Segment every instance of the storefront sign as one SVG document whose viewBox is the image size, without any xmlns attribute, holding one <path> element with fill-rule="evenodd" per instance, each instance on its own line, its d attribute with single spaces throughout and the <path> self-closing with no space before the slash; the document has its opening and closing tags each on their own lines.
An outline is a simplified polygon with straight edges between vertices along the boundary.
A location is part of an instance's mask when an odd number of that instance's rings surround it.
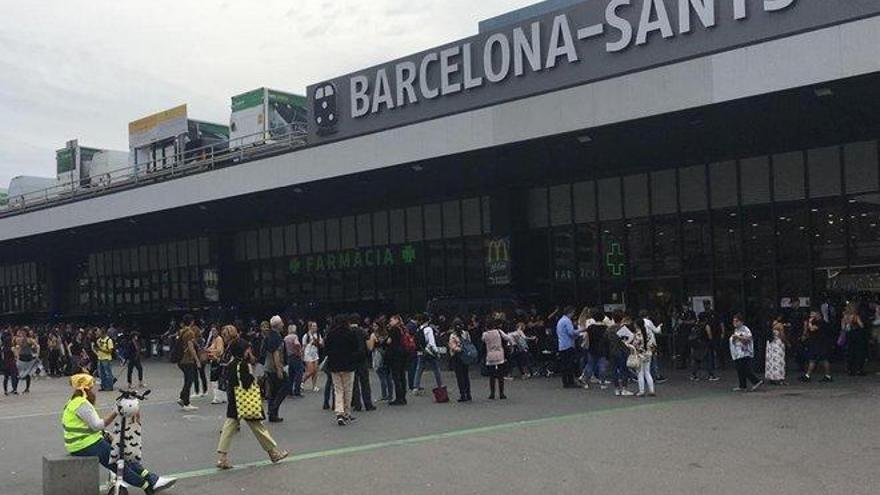
<svg viewBox="0 0 880 495">
<path fill-rule="evenodd" d="M 610 274 L 615 277 L 621 277 L 625 274 L 626 262 L 626 257 L 620 243 L 615 241 L 609 243 L 607 249 L 605 257 L 605 264 Z"/>
<path fill-rule="evenodd" d="M 487 280 L 488 286 L 498 286 L 509 285 L 511 282 L 511 267 L 510 244 L 510 237 L 504 237 L 486 238 L 486 260 Z"/>
<path fill-rule="evenodd" d="M 880 2 L 845 0 L 590 0 L 520 23 L 494 30 L 309 87 L 308 93 L 312 110 L 311 133 L 316 142 L 347 138 L 600 80 L 806 31 L 880 14 Z"/>
<path fill-rule="evenodd" d="M 295 275 L 361 269 L 368 268 L 393 267 L 411 265 L 418 261 L 417 249 L 415 245 L 408 244 L 406 245 L 355 249 L 290 258 L 289 269 L 290 273 Z"/>
</svg>

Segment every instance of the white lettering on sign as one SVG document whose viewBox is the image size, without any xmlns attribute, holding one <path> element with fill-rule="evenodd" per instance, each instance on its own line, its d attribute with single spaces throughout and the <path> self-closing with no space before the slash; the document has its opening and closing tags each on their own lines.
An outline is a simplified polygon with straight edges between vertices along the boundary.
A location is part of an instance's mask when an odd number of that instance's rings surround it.
<svg viewBox="0 0 880 495">
<path fill-rule="evenodd" d="M 565 64 L 575 64 L 583 58 L 578 46 L 602 38 L 606 53 L 614 53 L 692 33 L 697 29 L 709 30 L 718 24 L 718 4 L 726 3 L 734 21 L 747 21 L 749 14 L 748 8 L 761 8 L 770 13 L 783 11 L 795 5 L 798 0 L 607 0 L 603 19 L 585 19 L 583 25 L 565 14 L 556 15 L 550 20 L 536 21 L 491 34 L 479 45 L 473 45 L 473 40 L 426 53 L 418 60 L 400 61 L 392 67 L 377 68 L 370 74 L 359 74 L 350 77 L 350 116 L 355 119 L 384 111 L 393 111 L 416 103 L 504 82 L 512 73 L 515 78 L 528 77 Z"/>
</svg>

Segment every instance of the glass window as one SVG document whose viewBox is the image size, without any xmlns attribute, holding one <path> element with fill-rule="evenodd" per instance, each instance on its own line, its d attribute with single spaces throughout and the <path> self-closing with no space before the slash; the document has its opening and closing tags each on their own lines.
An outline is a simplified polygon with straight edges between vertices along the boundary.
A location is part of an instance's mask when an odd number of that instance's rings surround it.
<svg viewBox="0 0 880 495">
<path fill-rule="evenodd" d="M 441 205 L 438 202 L 434 204 L 426 205 L 424 207 L 425 229 L 425 240 L 441 239 L 442 221 Z"/>
<path fill-rule="evenodd" d="M 707 203 L 705 167 L 702 165 L 679 168 L 679 176 L 680 204 L 682 212 L 703 211 L 707 209 Z"/>
<path fill-rule="evenodd" d="M 852 250 L 853 264 L 875 263 L 880 261 L 880 194 L 869 194 L 853 198 L 849 206 L 850 220 L 850 231 Z"/>
<path fill-rule="evenodd" d="M 607 290 L 608 297 L 602 297 L 610 303 L 622 302 L 622 298 L 615 299 L 614 293 L 618 293 L 618 289 L 625 287 L 630 272 L 629 255 L 626 250 L 626 243 L 624 225 L 618 221 L 602 225 L 601 242 L 601 255 L 600 262 L 602 266 L 602 279 Z"/>
<path fill-rule="evenodd" d="M 553 298 L 563 304 L 573 302 L 576 277 L 576 263 L 574 241 L 574 232 L 571 225 L 557 228 L 551 230 L 553 274 L 554 280 Z"/>
<path fill-rule="evenodd" d="M 770 199 L 769 164 L 769 158 L 764 156 L 743 159 L 740 163 L 742 188 L 741 192 L 743 205 L 749 205 L 769 203 Z"/>
<path fill-rule="evenodd" d="M 373 236 L 371 218 L 371 214 L 361 214 L 356 217 L 357 227 L 357 243 L 358 247 L 368 247 L 373 245 Z"/>
<path fill-rule="evenodd" d="M 442 241 L 434 241 L 426 243 L 427 269 L 427 287 L 442 289 L 443 287 L 444 259 L 444 247 Z"/>
<path fill-rule="evenodd" d="M 167 245 L 163 243 L 156 246 L 158 262 L 158 269 L 163 271 L 168 268 L 167 249 Z"/>
<path fill-rule="evenodd" d="M 621 219 L 623 214 L 620 177 L 609 178 L 598 180 L 599 206 L 599 220 L 604 221 Z"/>
<path fill-rule="evenodd" d="M 577 260 L 579 285 L 593 285 L 597 283 L 598 279 L 597 265 L 598 261 L 598 238 L 595 224 L 577 225 L 575 232 L 575 245 Z"/>
<path fill-rule="evenodd" d="M 462 294 L 464 287 L 464 251 L 463 242 L 461 238 L 445 240 L 446 272 L 446 278 L 445 282 L 447 291 L 457 295 Z"/>
<path fill-rule="evenodd" d="M 199 260 L 198 255 L 199 251 L 198 246 L 198 238 L 193 238 L 186 241 L 187 243 L 187 266 L 199 266 Z"/>
<path fill-rule="evenodd" d="M 321 253 L 326 251 L 325 221 L 316 221 L 311 223 L 312 243 L 312 249 L 314 253 Z"/>
<path fill-rule="evenodd" d="M 528 210 L 528 222 L 530 228 L 539 228 L 548 226 L 548 207 L 547 188 L 534 188 L 529 190 L 527 206 Z"/>
<path fill-rule="evenodd" d="M 284 257 L 284 227 L 274 227 L 271 231 L 271 235 L 272 247 L 271 256 L 274 258 Z"/>
<path fill-rule="evenodd" d="M 168 268 L 171 269 L 177 268 L 179 265 L 177 244 L 172 242 L 167 244 L 168 256 Z M 118 252 L 114 252 L 114 274 L 119 274 L 118 267 L 115 260 Z"/>
<path fill-rule="evenodd" d="M 654 217 L 654 234 L 653 238 L 654 244 L 655 268 L 655 273 L 662 275 L 677 275 L 681 272 L 680 251 L 680 241 L 679 224 L 677 216 L 673 215 L 665 215 L 658 217 Z"/>
<path fill-rule="evenodd" d="M 461 203 L 457 200 L 453 201 L 448 201 L 443 203 L 443 238 L 455 238 L 461 236 Z"/>
<path fill-rule="evenodd" d="M 698 271 L 711 270 L 712 256 L 712 250 L 710 232 L 710 228 L 708 222 L 708 216 L 702 212 L 697 213 L 682 214 L 682 252 L 683 264 L 685 271 Z"/>
<path fill-rule="evenodd" d="M 389 235 L 388 216 L 388 211 L 381 211 L 373 214 L 374 245 L 383 246 L 388 244 Z"/>
<path fill-rule="evenodd" d="M 786 265 L 806 266 L 809 261 L 810 238 L 809 231 L 809 212 L 807 206 L 785 206 L 777 205 L 776 211 L 777 217 L 777 237 L 779 260 L 779 264 Z"/>
<path fill-rule="evenodd" d="M 284 227 L 285 249 L 285 255 L 294 255 L 298 253 L 298 249 L 296 235 L 296 225 L 289 225 Z"/>
<path fill-rule="evenodd" d="M 805 198 L 805 179 L 803 153 L 799 151 L 773 155 L 774 197 L 776 202 L 800 200 Z"/>
<path fill-rule="evenodd" d="M 841 194 L 841 180 L 840 157 L 839 146 L 828 147 L 809 150 L 807 155 L 809 174 L 809 181 L 810 197 L 815 198 L 834 196 Z"/>
<path fill-rule="evenodd" d="M 210 252 L 209 239 L 206 237 L 202 237 L 198 239 L 199 247 L 199 261 L 201 265 L 207 265 L 211 264 Z"/>
<path fill-rule="evenodd" d="M 95 253 L 95 263 L 96 265 L 95 269 L 96 271 L 95 276 L 105 276 L 105 264 L 104 257 L 105 257 L 103 252 Z M 8 282 L 9 278 L 8 273 L 9 268 L 5 267 L 4 269 L 7 270 L 7 275 L 6 279 L 7 283 L 6 286 L 10 285 Z"/>
<path fill-rule="evenodd" d="M 742 257 L 742 231 L 741 220 L 735 208 L 713 212 L 714 245 L 715 267 L 720 272 L 740 270 Z"/>
<path fill-rule="evenodd" d="M 464 257 L 467 292 L 468 296 L 477 296 L 482 295 L 484 286 L 485 270 L 484 257 L 485 259 L 483 238 L 478 236 L 464 238 Z"/>
<path fill-rule="evenodd" d="M 570 184 L 564 184 L 550 187 L 550 222 L 552 226 L 570 225 L 572 222 L 572 192 Z"/>
<path fill-rule="evenodd" d="M 744 226 L 744 258 L 747 266 L 754 267 L 769 267 L 774 266 L 776 260 L 775 251 L 776 240 L 774 220 L 770 207 L 759 207 L 746 210 Z M 742 175 L 745 176 L 745 168 Z"/>
<path fill-rule="evenodd" d="M 649 215 L 648 174 L 640 174 L 624 177 L 624 183 L 625 213 L 627 218 L 632 218 L 645 217 Z"/>
<path fill-rule="evenodd" d="M 671 214 L 677 212 L 677 198 L 675 170 L 665 170 L 651 173 L 651 184 L 652 192 L 651 196 L 652 206 L 652 214 L 657 215 Z"/>
<path fill-rule="evenodd" d="M 390 210 L 390 240 L 391 244 L 403 244 L 406 240 L 405 232 L 406 231 L 404 210 L 400 209 Z"/>
<path fill-rule="evenodd" d="M 269 228 L 263 228 L 259 230 L 259 259 L 267 259 L 271 257 L 271 232 Z"/>
<path fill-rule="evenodd" d="M 139 271 L 140 267 L 139 266 L 139 253 L 138 248 L 133 248 L 129 250 L 129 254 L 130 264 L 129 270 L 134 273 Z"/>
<path fill-rule="evenodd" d="M 814 266 L 819 267 L 838 266 L 846 264 L 846 236 L 845 232 L 846 222 L 842 207 L 834 202 L 827 201 L 813 205 L 811 210 L 814 240 L 813 244 L 814 252 Z"/>
<path fill-rule="evenodd" d="M 575 223 L 588 223 L 596 221 L 596 207 L 595 182 L 580 182 L 573 185 Z"/>
<path fill-rule="evenodd" d="M 411 242 L 414 241 L 420 241 L 424 239 L 423 228 L 422 208 L 417 206 L 418 207 L 410 207 L 406 209 L 406 233 L 407 241 Z"/>
<path fill-rule="evenodd" d="M 866 141 L 844 145 L 844 153 L 846 188 L 847 193 L 859 193 L 876 191 L 878 187 L 878 149 L 876 141 Z"/>
<path fill-rule="evenodd" d="M 246 252 L 248 261 L 252 261 L 258 259 L 259 255 L 258 248 L 258 234 L 256 230 L 246 232 Z"/>
<path fill-rule="evenodd" d="M 352 249 L 356 247 L 356 222 L 355 217 L 351 216 L 341 218 L 342 240 L 342 249 Z"/>
<path fill-rule="evenodd" d="M 481 231 L 480 224 L 480 203 L 478 198 L 470 198 L 462 201 L 462 209 L 463 231 L 464 236 L 478 235 Z"/>
<path fill-rule="evenodd" d="M 653 255 L 652 250 L 653 244 L 651 236 L 652 230 L 650 222 L 647 218 L 630 219 L 626 225 L 627 229 L 628 243 L 628 248 L 630 253 L 631 271 L 631 277 L 640 277 L 651 276 L 653 269 Z"/>
<path fill-rule="evenodd" d="M 709 167 L 711 200 L 713 209 L 722 208 L 734 207 L 738 205 L 737 169 L 735 161 L 726 161 L 724 162 L 712 163 Z"/>
<path fill-rule="evenodd" d="M 326 250 L 329 252 L 339 251 L 341 244 L 340 220 L 338 218 L 334 219 L 326 220 L 325 235 L 326 233 Z"/>
<path fill-rule="evenodd" d="M 482 205 L 481 212 L 482 223 L 483 233 L 491 233 L 491 204 L 489 196 L 483 196 L 481 200 Z"/>
<path fill-rule="evenodd" d="M 311 228 L 309 223 L 302 223 L 297 226 L 297 242 L 299 254 L 312 254 L 311 235 Z"/>
</svg>

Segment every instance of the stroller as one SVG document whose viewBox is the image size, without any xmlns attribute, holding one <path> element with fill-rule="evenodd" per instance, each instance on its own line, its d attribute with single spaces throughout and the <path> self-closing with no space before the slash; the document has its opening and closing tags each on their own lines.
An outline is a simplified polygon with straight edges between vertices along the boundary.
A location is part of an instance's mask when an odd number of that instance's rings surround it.
<svg viewBox="0 0 880 495">
<path fill-rule="evenodd" d="M 130 390 L 122 390 L 116 400 L 118 415 L 111 429 L 111 444 L 113 448 L 111 454 L 111 462 L 116 462 L 116 474 L 111 472 L 108 495 L 127 495 L 128 491 L 123 482 L 123 471 L 126 462 L 135 462 L 140 463 L 142 459 L 142 432 L 140 422 L 132 419 L 139 413 L 140 401 L 145 400 L 150 393 L 149 389 L 140 394 Z"/>
</svg>

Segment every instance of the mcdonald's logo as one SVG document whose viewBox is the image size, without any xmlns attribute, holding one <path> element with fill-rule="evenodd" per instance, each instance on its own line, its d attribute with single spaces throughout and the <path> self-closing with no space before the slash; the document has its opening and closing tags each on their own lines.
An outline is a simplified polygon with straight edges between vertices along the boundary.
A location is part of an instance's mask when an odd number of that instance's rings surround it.
<svg viewBox="0 0 880 495">
<path fill-rule="evenodd" d="M 487 240 L 487 264 L 491 265 L 499 263 L 506 263 L 510 261 L 509 244 L 509 239 L 505 238 L 499 238 L 495 239 Z"/>
</svg>

